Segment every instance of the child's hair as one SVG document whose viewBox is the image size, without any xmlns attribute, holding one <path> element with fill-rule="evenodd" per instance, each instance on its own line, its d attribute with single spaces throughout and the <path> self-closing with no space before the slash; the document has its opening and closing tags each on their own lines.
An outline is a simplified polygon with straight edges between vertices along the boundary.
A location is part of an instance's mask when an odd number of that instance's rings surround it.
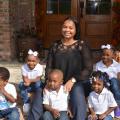
<svg viewBox="0 0 120 120">
<path fill-rule="evenodd" d="M 91 83 L 94 81 L 96 81 L 96 78 L 100 80 L 101 81 L 103 81 L 105 87 L 108 88 L 110 87 L 110 83 L 108 74 L 105 72 L 98 71 L 94 71 L 91 75 L 91 79 L 90 77 Z"/>
<path fill-rule="evenodd" d="M 48 77 L 49 79 L 50 74 L 55 73 L 59 74 L 61 76 L 61 80 L 63 80 L 63 72 L 61 70 L 57 69 L 54 69 L 50 71 Z"/>
<path fill-rule="evenodd" d="M 4 67 L 0 67 L 0 78 L 5 81 L 7 81 L 9 79 L 10 75 L 10 73 L 8 69 Z"/>
</svg>

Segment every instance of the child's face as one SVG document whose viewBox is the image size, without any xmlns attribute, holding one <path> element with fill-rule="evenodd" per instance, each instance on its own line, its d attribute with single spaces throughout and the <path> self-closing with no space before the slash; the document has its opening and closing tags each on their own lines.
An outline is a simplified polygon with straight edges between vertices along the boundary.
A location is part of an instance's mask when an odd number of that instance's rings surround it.
<svg viewBox="0 0 120 120">
<path fill-rule="evenodd" d="M 57 91 L 58 91 L 62 83 L 62 80 L 60 75 L 58 74 L 52 73 L 54 74 L 50 74 L 49 79 L 49 84 L 51 89 Z"/>
<path fill-rule="evenodd" d="M 5 86 L 8 81 L 9 80 L 3 80 L 0 76 L 0 86 Z"/>
<path fill-rule="evenodd" d="M 26 61 L 28 66 L 31 70 L 35 68 L 35 67 L 38 62 L 38 58 L 36 56 L 32 55 L 28 55 L 27 60 L 28 61 Z"/>
<path fill-rule="evenodd" d="M 113 58 L 113 51 L 110 49 L 104 49 L 102 55 L 102 59 L 104 63 L 106 63 L 112 60 Z"/>
<path fill-rule="evenodd" d="M 114 59 L 118 62 L 120 63 L 120 51 L 115 51 L 114 55 Z"/>
<path fill-rule="evenodd" d="M 92 82 L 92 87 L 95 92 L 99 94 L 102 92 L 104 85 L 103 81 L 100 80 L 96 78 L 96 80 Z"/>
</svg>

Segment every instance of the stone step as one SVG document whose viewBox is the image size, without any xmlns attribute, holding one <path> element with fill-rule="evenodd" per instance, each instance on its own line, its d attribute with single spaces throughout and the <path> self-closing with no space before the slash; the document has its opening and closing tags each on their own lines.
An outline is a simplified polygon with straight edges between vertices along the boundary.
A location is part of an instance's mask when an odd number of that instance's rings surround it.
<svg viewBox="0 0 120 120">
<path fill-rule="evenodd" d="M 21 69 L 22 63 L 16 62 L 9 63 L 7 62 L 0 62 L 0 67 L 4 67 L 8 68 L 8 69 L 10 72 L 10 77 L 9 82 L 18 83 L 22 80 Z"/>
</svg>

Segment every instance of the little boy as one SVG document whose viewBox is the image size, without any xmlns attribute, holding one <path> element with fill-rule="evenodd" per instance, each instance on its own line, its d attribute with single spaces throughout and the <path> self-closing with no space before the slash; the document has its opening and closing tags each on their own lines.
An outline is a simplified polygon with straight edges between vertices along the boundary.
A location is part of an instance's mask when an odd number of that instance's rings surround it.
<svg viewBox="0 0 120 120">
<path fill-rule="evenodd" d="M 69 120 L 69 118 L 67 114 L 68 108 L 68 92 L 67 94 L 64 90 L 63 84 L 62 86 L 63 82 L 63 74 L 60 70 L 56 69 L 53 70 L 49 73 L 48 78 L 47 85 L 48 83 L 48 88 L 45 89 L 43 93 L 43 104 L 46 111 L 43 116 L 43 120 Z"/>
<path fill-rule="evenodd" d="M 19 120 L 19 113 L 17 108 L 16 105 L 17 94 L 15 86 L 9 83 L 8 82 L 10 75 L 10 74 L 7 68 L 1 67 L 0 68 L 0 118 L 5 118 L 9 120 Z"/>
</svg>

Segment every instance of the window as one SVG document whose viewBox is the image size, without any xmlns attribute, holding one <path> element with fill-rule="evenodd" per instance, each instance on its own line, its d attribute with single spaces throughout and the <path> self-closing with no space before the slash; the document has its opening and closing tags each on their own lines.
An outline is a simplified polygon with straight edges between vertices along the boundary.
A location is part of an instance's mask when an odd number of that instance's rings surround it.
<svg viewBox="0 0 120 120">
<path fill-rule="evenodd" d="M 71 12 L 71 0 L 47 0 L 47 14 L 70 14 Z"/>
<path fill-rule="evenodd" d="M 106 15 L 111 13 L 111 0 L 86 0 L 86 14 L 89 14 L 98 15 L 96 14 L 101 15 Z"/>
</svg>

